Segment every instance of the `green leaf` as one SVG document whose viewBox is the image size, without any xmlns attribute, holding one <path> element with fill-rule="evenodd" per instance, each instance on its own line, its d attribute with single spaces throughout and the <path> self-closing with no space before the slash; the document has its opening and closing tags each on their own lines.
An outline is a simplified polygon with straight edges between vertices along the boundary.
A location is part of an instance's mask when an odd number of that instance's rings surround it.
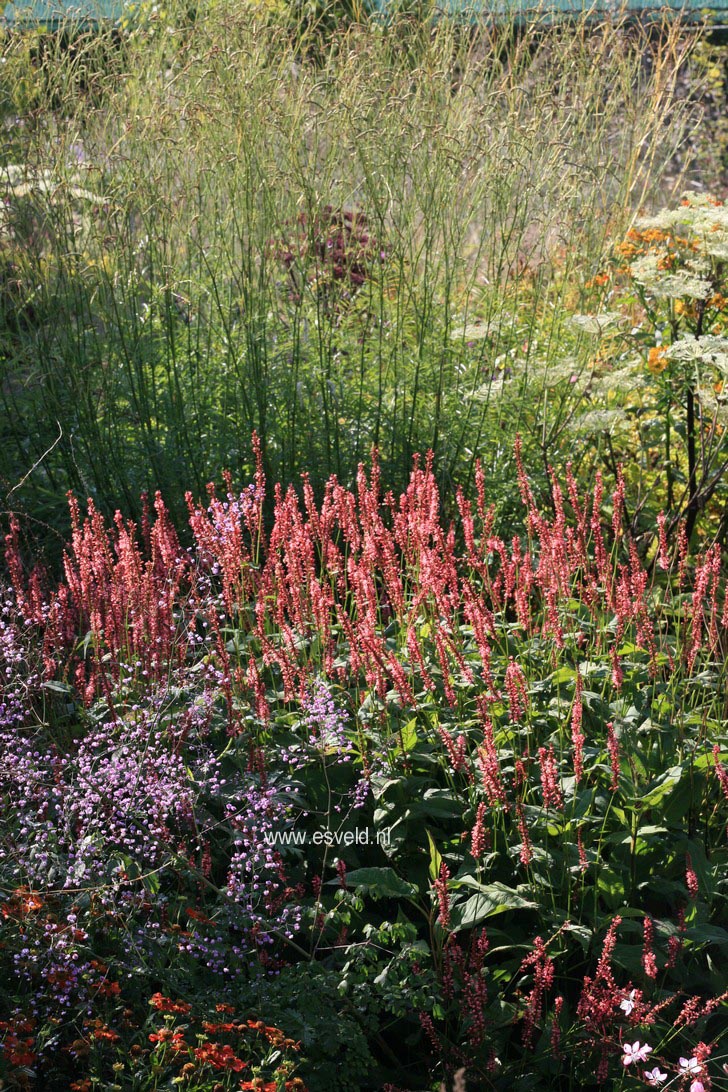
<svg viewBox="0 0 728 1092">
<path fill-rule="evenodd" d="M 666 797 L 671 793 L 682 777 L 682 767 L 676 766 L 669 769 L 640 796 L 636 802 L 640 803 L 643 808 L 654 808 L 661 804 Z"/>
<path fill-rule="evenodd" d="M 41 684 L 42 688 L 54 692 L 66 695 L 70 694 L 73 692 L 71 687 L 67 684 L 60 682 L 61 681 L 49 680 L 51 681 L 46 681 Z"/>
<path fill-rule="evenodd" d="M 401 732 L 401 740 L 402 746 L 405 751 L 413 750 L 416 745 L 418 738 L 416 727 L 416 718 L 411 718 L 403 728 Z"/>
<path fill-rule="evenodd" d="M 506 911 L 520 909 L 538 909 L 538 904 L 521 896 L 511 888 L 498 882 L 487 885 L 480 885 L 479 891 L 467 899 L 453 906 L 451 913 L 451 925 L 453 932 L 474 927 L 485 919 Z"/>
<path fill-rule="evenodd" d="M 411 808 L 411 815 L 428 816 L 434 818 L 456 818 L 462 815 L 463 809 L 463 803 L 448 789 L 433 789 L 426 790 L 423 800 L 413 804 Z"/>
<path fill-rule="evenodd" d="M 403 879 L 390 867 L 364 867 L 347 873 L 347 885 L 354 887 L 359 892 L 364 892 L 370 895 L 373 899 L 388 898 L 402 898 L 411 897 L 417 894 L 417 889 L 414 885 Z M 339 884 L 338 878 L 327 882 L 331 884 Z"/>
<path fill-rule="evenodd" d="M 710 944 L 722 947 L 728 946 L 728 932 L 720 927 L 708 924 L 698 924 L 690 927 L 686 936 L 686 941 L 689 945 L 698 944 Z"/>
<path fill-rule="evenodd" d="M 438 879 L 442 863 L 442 858 L 428 830 L 427 835 L 430 851 L 430 855 L 429 876 L 433 882 Z"/>
</svg>

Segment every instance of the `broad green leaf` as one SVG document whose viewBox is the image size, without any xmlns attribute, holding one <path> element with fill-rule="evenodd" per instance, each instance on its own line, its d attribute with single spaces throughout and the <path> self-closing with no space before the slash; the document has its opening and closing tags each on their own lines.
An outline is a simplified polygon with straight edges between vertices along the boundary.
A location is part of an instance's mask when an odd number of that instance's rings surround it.
<svg viewBox="0 0 728 1092">
<path fill-rule="evenodd" d="M 413 815 L 430 816 L 434 818 L 455 818 L 461 816 L 463 811 L 463 803 L 448 789 L 430 789 L 425 792 L 423 800 L 414 803 L 411 810 Z"/>
<path fill-rule="evenodd" d="M 688 944 L 710 944 L 722 947 L 728 947 L 728 932 L 721 927 L 708 924 L 698 924 L 689 928 L 685 939 Z"/>
<path fill-rule="evenodd" d="M 648 789 L 638 798 L 638 802 L 644 807 L 654 808 L 661 804 L 665 798 L 669 795 L 681 779 L 682 775 L 682 767 L 676 766 L 669 769 Z"/>
<path fill-rule="evenodd" d="M 347 873 L 347 885 L 372 896 L 375 900 L 381 898 L 400 898 L 411 897 L 417 894 L 417 888 L 412 884 L 398 876 L 392 868 L 386 867 L 364 867 Z M 331 884 L 339 884 L 338 878 L 327 882 Z"/>
<path fill-rule="evenodd" d="M 466 900 L 454 905 L 451 912 L 451 927 L 454 932 L 474 927 L 486 919 L 503 912 L 518 909 L 538 909 L 538 904 L 519 895 L 515 891 L 500 883 L 494 883 L 487 885 L 480 885 L 480 890 Z"/>
</svg>

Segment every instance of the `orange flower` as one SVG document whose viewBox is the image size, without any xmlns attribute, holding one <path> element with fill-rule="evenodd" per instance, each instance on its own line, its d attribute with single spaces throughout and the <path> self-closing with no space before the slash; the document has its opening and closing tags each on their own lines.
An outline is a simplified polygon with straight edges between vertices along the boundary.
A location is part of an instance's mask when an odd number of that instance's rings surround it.
<svg viewBox="0 0 728 1092">
<path fill-rule="evenodd" d="M 189 1046 L 185 1040 L 183 1032 L 178 1029 L 166 1028 L 162 1028 L 159 1032 L 150 1034 L 148 1037 L 150 1042 L 154 1044 L 168 1044 L 171 1050 L 176 1053 L 185 1052 L 189 1050 Z"/>
<path fill-rule="evenodd" d="M 34 1042 L 34 1038 L 28 1038 L 21 1041 L 17 1037 L 11 1034 L 6 1040 L 3 1046 L 3 1052 L 10 1065 L 19 1066 L 31 1066 L 36 1059 L 37 1055 L 32 1049 Z"/>
<path fill-rule="evenodd" d="M 229 1015 L 233 1015 L 235 1011 L 234 1006 L 224 1003 L 218 1003 L 215 1007 L 216 1012 L 220 1013 L 224 1013 Z"/>
<path fill-rule="evenodd" d="M 212 920 L 201 912 L 188 906 L 185 910 L 188 917 L 196 921 L 203 923 L 212 923 Z"/>
<path fill-rule="evenodd" d="M 72 1042 L 69 1047 L 65 1048 L 67 1050 L 74 1056 L 79 1058 L 84 1057 L 90 1053 L 90 1044 L 85 1040 L 80 1038 L 73 1041 Z"/>
<path fill-rule="evenodd" d="M 300 1044 L 289 1038 L 285 1037 L 284 1033 L 278 1028 L 271 1026 L 266 1026 L 263 1021 L 255 1021 L 250 1019 L 246 1022 L 248 1027 L 264 1035 L 267 1040 L 272 1045 L 296 1051 L 300 1049 Z"/>
<path fill-rule="evenodd" d="M 238 1030 L 238 1026 L 234 1023 L 214 1023 L 203 1021 L 202 1026 L 205 1032 L 209 1034 L 214 1034 L 229 1033 Z"/>
<path fill-rule="evenodd" d="M 633 257 L 639 253 L 639 248 L 632 243 L 626 241 L 617 245 L 616 250 L 619 255 L 624 258 L 629 259 Z"/>
<path fill-rule="evenodd" d="M 181 1001 L 173 1001 L 169 998 L 164 997 L 159 991 L 150 998 L 149 1003 L 161 1012 L 179 1014 L 188 1014 L 191 1010 L 191 1005 Z"/>
<path fill-rule="evenodd" d="M 675 268 L 677 261 L 677 254 L 668 251 L 659 258 L 657 262 L 657 268 L 661 271 L 669 271 Z"/>
<path fill-rule="evenodd" d="M 206 1043 L 194 1050 L 195 1058 L 202 1064 L 207 1064 L 216 1069 L 223 1069 L 238 1072 L 247 1067 L 247 1063 L 237 1057 L 230 1046 L 216 1043 Z"/>
<path fill-rule="evenodd" d="M 121 989 L 119 982 L 112 982 L 105 980 L 98 984 L 96 991 L 97 995 L 101 997 L 106 997 L 119 996 Z"/>
<path fill-rule="evenodd" d="M 13 917 L 22 917 L 29 913 L 38 911 L 42 909 L 44 905 L 43 901 L 39 895 L 31 891 L 26 887 L 19 887 L 13 891 L 13 897 L 7 902 L 3 903 L 0 907 L 0 911 L 5 918 Z"/>
<path fill-rule="evenodd" d="M 641 233 L 641 237 L 647 242 L 651 244 L 663 243 L 668 241 L 669 237 L 665 232 L 658 229 L 649 229 Z"/>
<path fill-rule="evenodd" d="M 604 272 L 595 275 L 592 279 L 586 282 L 586 288 L 595 287 L 604 287 L 610 282 L 610 272 Z"/>
<path fill-rule="evenodd" d="M 92 1036 L 95 1040 L 112 1043 L 119 1041 L 120 1037 L 116 1031 L 105 1026 L 94 1028 Z"/>
<path fill-rule="evenodd" d="M 647 368 L 651 373 L 656 375 L 661 373 L 667 366 L 668 361 L 666 355 L 666 350 L 661 347 L 654 347 L 649 350 L 647 364 Z"/>
</svg>

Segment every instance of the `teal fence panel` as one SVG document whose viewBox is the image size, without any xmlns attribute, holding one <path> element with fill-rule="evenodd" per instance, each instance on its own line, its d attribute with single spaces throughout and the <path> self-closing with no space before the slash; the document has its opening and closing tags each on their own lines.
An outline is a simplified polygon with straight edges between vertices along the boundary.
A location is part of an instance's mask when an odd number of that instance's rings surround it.
<svg viewBox="0 0 728 1092">
<path fill-rule="evenodd" d="M 591 13 L 596 17 L 625 11 L 644 16 L 657 16 L 666 9 L 697 20 L 707 19 L 713 22 L 728 23 L 728 0 L 661 0 L 655 3 L 648 0 L 562 0 L 459 0 L 438 0 L 437 9 L 446 14 L 459 16 L 465 19 L 483 16 L 494 17 L 522 16 L 538 13 L 546 18 Z M 4 7 L 4 21 L 10 25 L 40 25 L 55 27 L 68 22 L 88 24 L 121 19 L 125 0 L 23 0 L 12 0 Z M 385 16 L 392 5 L 390 0 L 369 0 L 367 6 Z"/>
</svg>

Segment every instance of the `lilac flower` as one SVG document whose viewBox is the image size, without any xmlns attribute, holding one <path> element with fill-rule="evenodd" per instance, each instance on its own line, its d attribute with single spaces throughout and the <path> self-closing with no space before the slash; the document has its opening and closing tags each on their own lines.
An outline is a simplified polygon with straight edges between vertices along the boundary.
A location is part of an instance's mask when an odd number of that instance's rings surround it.
<svg viewBox="0 0 728 1092">
<path fill-rule="evenodd" d="M 626 1016 L 629 1016 L 635 1007 L 635 998 L 637 990 L 633 989 L 627 997 L 622 1000 L 619 1007 L 623 1010 Z"/>
<path fill-rule="evenodd" d="M 638 1040 L 631 1045 L 626 1043 L 623 1047 L 624 1055 L 622 1061 L 625 1066 L 638 1062 L 647 1062 L 648 1058 L 648 1054 L 652 1051 L 652 1047 L 646 1044 L 641 1046 Z"/>
<path fill-rule="evenodd" d="M 696 1057 L 686 1058 L 681 1056 L 679 1060 L 680 1072 L 681 1075 L 699 1075 L 702 1071 L 702 1067 Z"/>
<path fill-rule="evenodd" d="M 310 696 L 303 706 L 304 722 L 309 730 L 309 745 L 325 753 L 338 753 L 340 762 L 348 762 L 350 758 L 350 745 L 346 732 L 346 717 L 336 705 L 324 681 L 318 678 L 312 687 Z"/>
<path fill-rule="evenodd" d="M 648 1084 L 652 1086 L 658 1086 L 664 1082 L 667 1078 L 668 1074 L 660 1071 L 659 1067 L 655 1066 L 653 1070 L 649 1071 L 645 1071 L 644 1076 Z"/>
</svg>

